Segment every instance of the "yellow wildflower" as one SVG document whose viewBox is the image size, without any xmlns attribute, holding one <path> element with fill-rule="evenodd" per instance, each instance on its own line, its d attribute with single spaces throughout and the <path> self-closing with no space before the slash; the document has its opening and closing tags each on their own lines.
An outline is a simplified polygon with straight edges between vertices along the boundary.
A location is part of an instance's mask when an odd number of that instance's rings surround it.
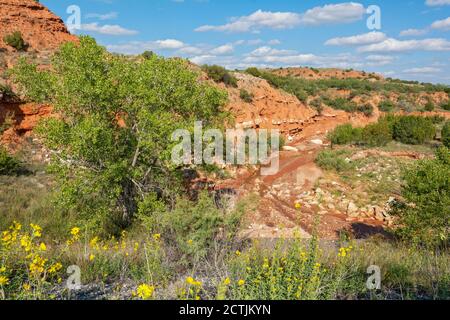
<svg viewBox="0 0 450 320">
<path fill-rule="evenodd" d="M 153 295 L 155 289 L 154 286 L 150 286 L 146 284 L 140 284 L 142 285 L 138 286 L 137 291 L 135 294 L 136 295 L 140 298 L 145 300 L 150 299 Z"/>
<path fill-rule="evenodd" d="M 47 249 L 46 245 L 44 244 L 46 243 L 41 243 L 39 246 L 39 250 L 42 251 L 46 251 Z"/>
<path fill-rule="evenodd" d="M 62 269 L 62 264 L 60 263 L 56 263 L 54 264 L 49 268 L 48 272 L 51 274 L 55 273 Z"/>
<path fill-rule="evenodd" d="M 245 284 L 245 280 L 241 279 L 238 281 L 238 285 L 240 286 L 244 286 Z"/>
<path fill-rule="evenodd" d="M 241 254 L 242 253 L 238 250 L 235 252 L 236 256 L 240 256 Z"/>
<path fill-rule="evenodd" d="M 155 234 L 154 233 L 153 238 L 155 241 L 159 241 L 161 237 L 161 234 Z"/>
<path fill-rule="evenodd" d="M 301 209 L 302 205 L 301 204 L 297 202 L 296 204 L 295 202 L 295 207 L 297 210 Z"/>
<path fill-rule="evenodd" d="M 89 259 L 89 261 L 93 261 L 95 259 L 95 255 L 94 254 L 90 254 Z"/>
<path fill-rule="evenodd" d="M 34 237 L 38 238 L 42 236 L 42 229 L 39 225 L 31 224 L 30 225 L 33 230 L 33 237 Z"/>
<path fill-rule="evenodd" d="M 225 286 L 226 285 L 229 285 L 231 282 L 230 278 L 227 277 L 224 281 Z"/>
<path fill-rule="evenodd" d="M 27 283 L 24 283 L 22 287 L 23 287 L 24 291 L 30 291 L 31 289 L 31 285 Z"/>
<path fill-rule="evenodd" d="M 71 229 L 70 234 L 75 237 L 77 237 L 79 235 L 80 229 L 81 228 L 75 227 Z"/>
<path fill-rule="evenodd" d="M 7 267 L 3 266 L 1 267 L 0 268 L 0 273 L 2 273 L 6 272 L 6 268 Z"/>
<path fill-rule="evenodd" d="M 9 279 L 8 278 L 4 276 L 0 276 L 0 286 L 3 286 L 8 284 L 9 283 Z"/>
</svg>

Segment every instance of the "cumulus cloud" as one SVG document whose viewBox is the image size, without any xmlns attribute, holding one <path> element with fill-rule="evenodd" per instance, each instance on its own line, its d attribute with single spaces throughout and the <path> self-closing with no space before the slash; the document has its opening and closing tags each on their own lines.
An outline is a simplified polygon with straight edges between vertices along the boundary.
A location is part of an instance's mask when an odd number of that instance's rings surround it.
<svg viewBox="0 0 450 320">
<path fill-rule="evenodd" d="M 224 25 L 217 26 L 205 25 L 194 30 L 198 32 L 212 31 L 235 32 L 248 32 L 258 30 L 262 28 L 281 29 L 288 29 L 300 24 L 300 17 L 298 14 L 290 12 L 272 12 L 259 10 L 248 16 L 243 16 L 238 18 L 231 22 Z"/>
<path fill-rule="evenodd" d="M 348 23 L 361 20 L 365 13 L 365 9 L 363 5 L 358 3 L 349 2 L 349 3 L 332 4 L 313 8 L 304 13 L 286 12 L 275 12 L 259 10 L 247 16 L 243 16 L 231 19 L 229 23 L 222 25 L 215 26 L 211 25 L 203 25 L 194 30 L 198 32 L 216 31 L 225 32 L 258 32 L 262 29 L 267 28 L 280 30 L 293 28 L 299 25 L 310 25 L 314 26 L 328 24 Z"/>
<path fill-rule="evenodd" d="M 403 69 L 403 73 L 412 74 L 431 74 L 440 72 L 440 69 L 433 67 L 419 67 L 415 68 L 412 68 L 404 70 Z"/>
<path fill-rule="evenodd" d="M 418 51 L 450 51 L 450 42 L 445 39 L 437 38 L 418 40 L 406 40 L 404 41 L 390 38 L 379 43 L 363 46 L 358 49 L 359 52 L 395 52 Z"/>
<path fill-rule="evenodd" d="M 82 24 L 80 29 L 81 31 L 85 31 L 108 35 L 117 36 L 125 36 L 138 34 L 138 31 L 124 28 L 119 25 L 100 25 L 97 23 L 91 23 L 87 24 Z"/>
<path fill-rule="evenodd" d="M 431 26 L 432 29 L 446 30 L 450 30 L 450 17 L 447 18 L 443 20 L 439 20 L 434 22 Z"/>
<path fill-rule="evenodd" d="M 322 7 L 316 7 L 307 11 L 302 15 L 301 19 L 303 24 L 310 25 L 337 24 L 335 23 L 348 23 L 357 21 L 362 19 L 366 11 L 363 5 L 359 3 L 349 2 L 351 3 L 346 3 L 334 4 L 326 5 Z"/>
<path fill-rule="evenodd" d="M 227 44 L 215 48 L 210 51 L 211 54 L 214 55 L 224 55 L 233 53 L 234 49 L 233 45 L 229 44 Z"/>
<path fill-rule="evenodd" d="M 89 19 L 93 19 L 106 20 L 115 19 L 118 17 L 118 13 L 116 12 L 110 12 L 108 13 L 103 14 L 95 13 L 89 13 L 85 15 L 85 18 Z"/>
<path fill-rule="evenodd" d="M 147 50 L 169 50 L 180 49 L 186 46 L 183 42 L 173 39 L 164 39 L 166 40 L 148 41 L 132 41 L 127 43 L 114 45 L 107 45 L 106 48 L 110 51 L 118 53 L 127 54 L 140 54 Z"/>
<path fill-rule="evenodd" d="M 378 32 L 371 32 L 363 34 L 347 37 L 339 37 L 330 39 L 324 43 L 326 45 L 341 46 L 347 46 L 364 45 L 382 42 L 387 39 L 386 33 Z"/>
<path fill-rule="evenodd" d="M 429 6 L 439 6 L 450 5 L 450 0 L 426 0 L 426 5 Z"/>
<path fill-rule="evenodd" d="M 425 29 L 408 29 L 400 32 L 400 36 L 404 37 L 411 36 L 420 36 L 426 34 L 428 31 Z"/>
</svg>

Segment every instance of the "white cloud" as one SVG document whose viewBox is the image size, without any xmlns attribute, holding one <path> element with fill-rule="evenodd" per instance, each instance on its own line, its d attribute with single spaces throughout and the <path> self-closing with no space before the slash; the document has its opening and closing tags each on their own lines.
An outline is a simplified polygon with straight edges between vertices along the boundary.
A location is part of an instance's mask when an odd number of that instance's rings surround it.
<svg viewBox="0 0 450 320">
<path fill-rule="evenodd" d="M 89 13 L 85 15 L 85 18 L 89 19 L 93 19 L 106 20 L 115 19 L 118 17 L 118 13 L 116 12 L 110 12 L 108 13 L 103 14 L 95 13 Z"/>
<path fill-rule="evenodd" d="M 262 28 L 281 29 L 288 29 L 300 24 L 300 17 L 297 13 L 287 12 L 268 12 L 259 10 L 248 16 L 242 16 L 227 24 L 219 26 L 204 25 L 194 30 L 198 32 L 212 31 L 233 32 L 248 32 L 258 30 Z"/>
<path fill-rule="evenodd" d="M 82 24 L 80 30 L 83 31 L 93 32 L 101 34 L 117 36 L 121 36 L 132 35 L 138 34 L 138 31 L 124 28 L 118 25 L 100 25 L 97 23 L 90 23 L 88 24 Z"/>
<path fill-rule="evenodd" d="M 411 36 L 420 36 L 426 34 L 428 31 L 425 29 L 408 29 L 400 32 L 400 36 L 404 37 Z"/>
<path fill-rule="evenodd" d="M 431 6 L 439 6 L 450 5 L 450 0 L 426 0 L 426 5 Z"/>
<path fill-rule="evenodd" d="M 172 39 L 165 39 L 167 40 L 147 41 L 132 41 L 127 43 L 114 45 L 107 45 L 106 47 L 109 51 L 118 53 L 127 54 L 140 54 L 147 50 L 151 51 L 154 50 L 173 50 L 180 49 L 186 46 L 187 47 L 184 43 L 178 40 Z"/>
<path fill-rule="evenodd" d="M 289 50 L 282 50 L 274 49 L 270 47 L 266 46 L 265 46 L 258 48 L 248 54 L 249 56 L 253 56 L 257 57 L 262 56 L 276 56 L 291 55 L 296 53 L 295 51 Z"/>
<path fill-rule="evenodd" d="M 396 39 L 390 38 L 380 43 L 363 46 L 358 49 L 359 52 L 395 52 L 418 51 L 450 51 L 450 42 L 445 39 L 441 39 L 437 38 L 433 39 L 413 40 L 402 41 Z"/>
<path fill-rule="evenodd" d="M 396 58 L 392 56 L 382 55 L 370 55 L 365 58 L 367 62 L 366 64 L 369 66 L 382 66 L 387 65 L 392 63 Z"/>
<path fill-rule="evenodd" d="M 348 23 L 356 21 L 361 20 L 366 12 L 366 10 L 363 5 L 359 3 L 350 2 L 348 3 L 332 4 L 321 7 L 316 7 L 307 11 L 302 16 L 302 23 L 308 25 L 318 25 L 329 24 L 344 23 Z"/>
<path fill-rule="evenodd" d="M 154 42 L 156 45 L 158 50 L 159 49 L 179 49 L 186 45 L 182 42 L 178 40 L 172 39 L 167 39 L 165 40 L 158 40 Z"/>
<path fill-rule="evenodd" d="M 440 69 L 432 67 L 419 67 L 415 68 L 412 68 L 404 70 L 403 69 L 403 73 L 412 74 L 431 74 L 440 72 Z"/>
<path fill-rule="evenodd" d="M 233 53 L 234 49 L 233 45 L 227 44 L 212 49 L 210 53 L 213 55 L 225 55 Z"/>
<path fill-rule="evenodd" d="M 439 20 L 434 22 L 431 26 L 432 29 L 446 30 L 450 30 L 450 17 L 447 18 L 443 20 Z"/>
<path fill-rule="evenodd" d="M 363 5 L 358 3 L 349 2 L 349 3 L 332 4 L 321 7 L 316 7 L 301 14 L 293 12 L 272 12 L 259 10 L 247 16 L 243 16 L 231 19 L 229 23 L 222 25 L 215 26 L 209 25 L 204 25 L 194 29 L 198 32 L 216 31 L 225 32 L 258 32 L 264 28 L 276 29 L 280 30 L 293 28 L 299 25 L 310 25 L 314 26 L 326 24 L 348 23 L 360 20 L 362 19 L 366 11 Z"/>
<path fill-rule="evenodd" d="M 325 42 L 325 45 L 342 46 L 346 46 L 363 45 L 377 43 L 381 42 L 387 39 L 387 37 L 384 33 L 380 32 L 369 32 L 369 33 L 352 36 L 348 37 L 344 37 L 332 38 Z"/>
</svg>

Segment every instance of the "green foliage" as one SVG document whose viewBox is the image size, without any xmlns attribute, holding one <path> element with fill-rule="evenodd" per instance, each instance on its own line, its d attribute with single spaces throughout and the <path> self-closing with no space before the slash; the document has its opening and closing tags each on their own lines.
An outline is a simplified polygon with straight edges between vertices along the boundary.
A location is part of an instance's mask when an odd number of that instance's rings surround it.
<svg viewBox="0 0 450 320">
<path fill-rule="evenodd" d="M 393 103 L 389 100 L 385 100 L 380 102 L 378 107 L 380 111 L 385 112 L 391 112 L 393 111 L 395 107 Z"/>
<path fill-rule="evenodd" d="M 319 115 L 322 114 L 324 108 L 323 105 L 323 101 L 320 97 L 311 101 L 310 104 L 318 113 Z"/>
<path fill-rule="evenodd" d="M 252 67 L 247 69 L 246 68 L 246 73 L 247 73 L 256 77 L 260 77 L 261 76 L 261 72 L 259 71 L 260 70 L 254 67 Z"/>
<path fill-rule="evenodd" d="M 392 134 L 392 130 L 389 122 L 382 118 L 380 121 L 374 124 L 371 124 L 363 128 L 361 136 L 361 143 L 365 145 L 373 147 L 378 146 L 384 146 L 389 143 L 393 139 Z"/>
<path fill-rule="evenodd" d="M 430 112 L 435 110 L 435 105 L 430 101 L 428 101 L 424 107 L 424 111 L 426 111 Z"/>
<path fill-rule="evenodd" d="M 1 145 L 0 148 L 0 175 L 13 175 L 17 174 L 20 170 L 21 165 L 19 161 L 14 157 L 10 155 L 9 154 Z"/>
<path fill-rule="evenodd" d="M 393 135 L 394 139 L 403 143 L 408 144 L 422 144 L 427 141 L 431 140 L 435 136 L 436 130 L 431 120 L 426 118 L 413 116 L 402 116 L 396 118 L 393 127 Z"/>
<path fill-rule="evenodd" d="M 446 103 L 445 103 L 440 106 L 441 108 L 442 109 L 448 111 L 450 111 L 450 100 Z"/>
<path fill-rule="evenodd" d="M 222 82 L 227 85 L 234 87 L 237 87 L 237 79 L 232 75 L 224 68 L 220 66 L 216 65 L 205 65 L 201 67 L 207 74 L 208 76 L 216 82 Z"/>
<path fill-rule="evenodd" d="M 332 99 L 326 99 L 326 104 L 327 104 L 332 108 L 338 110 L 342 110 L 348 112 L 355 112 L 359 109 L 358 108 L 357 104 L 350 100 L 343 98 L 338 97 L 340 98 Z"/>
<path fill-rule="evenodd" d="M 359 112 L 363 113 L 366 117 L 369 117 L 373 115 L 374 107 L 370 104 L 364 104 L 366 105 L 362 105 L 358 106 L 356 110 Z"/>
<path fill-rule="evenodd" d="M 340 150 L 336 151 L 332 150 L 324 150 L 319 153 L 316 159 L 317 165 L 326 170 L 334 170 L 338 172 L 343 172 L 349 170 L 353 168 L 353 164 L 345 158 L 348 156 L 348 152 L 344 150 Z"/>
<path fill-rule="evenodd" d="M 335 130 L 334 130 L 328 134 L 328 138 L 331 142 L 332 144 L 341 145 L 351 144 L 360 141 L 361 137 L 361 129 L 355 128 L 353 128 L 351 124 L 347 124 L 338 126 Z"/>
<path fill-rule="evenodd" d="M 396 233 L 401 237 L 419 244 L 424 244 L 432 246 L 437 246 L 442 244 L 448 242 L 450 234 L 450 156 L 448 148 L 444 147 L 438 151 L 436 160 L 425 160 L 418 162 L 415 167 L 405 172 L 404 176 L 405 184 L 402 194 L 405 199 L 406 203 L 398 207 L 394 212 L 398 217 Z"/>
<path fill-rule="evenodd" d="M 9 100 L 17 98 L 12 89 L 9 85 L 6 85 L 0 84 L 0 101 L 3 100 Z"/>
<path fill-rule="evenodd" d="M 233 240 L 239 226 L 242 212 L 239 209 L 231 212 L 225 212 L 217 207 L 211 196 L 205 192 L 200 194 L 198 201 L 195 203 L 186 199 L 178 199 L 176 206 L 170 213 L 163 216 L 161 220 L 164 237 L 176 242 L 178 248 L 184 256 L 191 257 L 195 259 L 204 258 L 213 247 L 213 241 L 219 241 L 219 235 L 222 241 L 228 241 Z"/>
<path fill-rule="evenodd" d="M 448 123 L 447 121 L 442 130 L 442 143 L 448 148 L 450 148 L 450 120 Z"/>
<path fill-rule="evenodd" d="M 156 54 L 152 51 L 145 51 L 142 53 L 142 57 L 146 59 L 150 59 Z"/>
<path fill-rule="evenodd" d="M 8 45 L 14 48 L 19 51 L 21 51 L 26 50 L 27 46 L 27 45 L 23 39 L 20 31 L 16 31 L 11 34 L 4 36 L 3 41 Z"/>
<path fill-rule="evenodd" d="M 245 89 L 241 89 L 240 92 L 240 97 L 244 102 L 251 103 L 253 101 L 254 95 L 246 90 Z"/>
<path fill-rule="evenodd" d="M 51 170 L 57 175 L 59 183 L 59 197 L 56 202 L 61 208 L 72 209 L 84 218 L 97 226 L 111 219 L 121 226 L 129 225 L 141 202 L 149 194 L 157 194 L 159 199 L 165 203 L 172 203 L 182 188 L 182 171 L 171 163 L 171 150 L 178 142 L 171 141 L 170 136 L 177 129 L 193 130 L 195 120 L 202 119 L 205 127 L 220 127 L 225 115 L 221 110 L 227 98 L 225 93 L 197 81 L 198 75 L 188 70 L 183 61 L 152 56 L 138 63 L 122 56 L 110 54 L 90 37 L 81 37 L 79 44 L 65 43 L 53 58 L 52 71 L 38 71 L 35 65 L 28 64 L 23 59 L 13 70 L 13 78 L 27 97 L 36 101 L 44 101 L 52 104 L 61 117 L 57 119 L 48 119 L 41 124 L 38 131 L 47 147 L 58 151 L 52 162 Z"/>
</svg>

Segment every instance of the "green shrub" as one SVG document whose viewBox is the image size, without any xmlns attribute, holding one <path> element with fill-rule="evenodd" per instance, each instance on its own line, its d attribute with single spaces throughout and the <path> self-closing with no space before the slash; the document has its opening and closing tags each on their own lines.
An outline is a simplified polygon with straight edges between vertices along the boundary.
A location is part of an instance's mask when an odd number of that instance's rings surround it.
<svg viewBox="0 0 450 320">
<path fill-rule="evenodd" d="M 323 107 L 323 101 L 320 97 L 311 101 L 310 104 L 318 113 L 319 115 L 322 114 L 324 108 Z"/>
<path fill-rule="evenodd" d="M 374 107 L 370 104 L 366 104 L 357 107 L 357 111 L 362 113 L 367 117 L 369 117 L 373 115 Z"/>
<path fill-rule="evenodd" d="M 393 213 L 399 217 L 397 222 L 398 228 L 396 231 L 401 237 L 419 244 L 423 244 L 435 246 L 448 242 L 449 238 L 450 226 L 450 156 L 448 148 L 444 147 L 438 151 L 436 160 L 425 160 L 418 162 L 415 167 L 405 172 L 404 176 L 405 184 L 402 193 L 406 203 L 397 207 Z"/>
<path fill-rule="evenodd" d="M 391 127 L 387 120 L 382 120 L 378 122 L 367 126 L 362 130 L 361 138 L 361 142 L 366 145 L 374 147 L 375 146 L 384 146 L 388 143 L 393 140 Z"/>
<path fill-rule="evenodd" d="M 410 116 L 401 116 L 403 117 L 398 117 L 394 124 L 393 131 L 393 135 L 394 139 L 403 143 L 408 144 L 422 144 L 427 141 L 431 140 L 435 136 L 436 130 L 431 120 L 422 117 Z"/>
<path fill-rule="evenodd" d="M 247 69 L 246 68 L 246 73 L 247 73 L 254 76 L 255 77 L 259 77 L 261 76 L 261 72 L 259 71 L 260 70 L 254 67 L 252 67 Z"/>
<path fill-rule="evenodd" d="M 237 79 L 233 76 L 224 68 L 220 66 L 216 65 L 204 65 L 202 68 L 207 74 L 210 78 L 216 82 L 222 82 L 227 85 L 234 87 L 237 87 Z"/>
<path fill-rule="evenodd" d="M 150 59 L 156 54 L 152 51 L 145 51 L 142 53 L 142 57 L 146 59 Z"/>
<path fill-rule="evenodd" d="M 430 112 L 435 110 L 435 105 L 430 101 L 428 101 L 424 107 L 424 111 L 426 111 Z"/>
<path fill-rule="evenodd" d="M 450 148 L 450 121 L 444 125 L 444 126 L 442 130 L 442 141 L 445 147 Z"/>
<path fill-rule="evenodd" d="M 358 107 L 356 103 L 347 99 L 343 98 L 337 98 L 333 100 L 331 99 L 327 99 L 326 102 L 331 108 L 338 110 L 342 110 L 348 112 L 353 112 L 357 111 Z"/>
<path fill-rule="evenodd" d="M 450 111 L 450 99 L 448 102 L 441 105 L 441 109 L 448 111 Z"/>
<path fill-rule="evenodd" d="M 360 141 L 361 137 L 361 129 L 357 128 L 353 128 L 351 124 L 344 124 L 346 125 L 341 125 L 335 128 L 336 129 L 328 134 L 328 138 L 331 142 L 332 144 L 341 145 L 351 144 Z"/>
<path fill-rule="evenodd" d="M 18 173 L 20 169 L 20 163 L 16 158 L 11 156 L 4 148 L 0 146 L 0 175 L 14 175 Z"/>
<path fill-rule="evenodd" d="M 345 159 L 348 154 L 348 152 L 344 150 L 335 151 L 331 150 L 324 150 L 319 153 L 316 159 L 317 165 L 323 169 L 328 170 L 334 170 L 338 172 L 342 172 L 347 171 L 353 168 L 353 164 L 349 161 Z"/>
<path fill-rule="evenodd" d="M 240 92 L 240 97 L 244 102 L 251 103 L 253 101 L 254 95 L 246 90 L 245 89 L 241 89 Z"/>
<path fill-rule="evenodd" d="M 22 51 L 26 49 L 27 47 L 27 45 L 23 39 L 20 31 L 16 31 L 11 34 L 7 35 L 3 38 L 3 41 L 8 45 L 14 48 L 19 51 Z"/>
<path fill-rule="evenodd" d="M 385 112 L 389 112 L 393 111 L 395 107 L 393 103 L 389 100 L 383 100 L 385 101 L 381 101 L 378 107 L 380 111 Z"/>
</svg>

